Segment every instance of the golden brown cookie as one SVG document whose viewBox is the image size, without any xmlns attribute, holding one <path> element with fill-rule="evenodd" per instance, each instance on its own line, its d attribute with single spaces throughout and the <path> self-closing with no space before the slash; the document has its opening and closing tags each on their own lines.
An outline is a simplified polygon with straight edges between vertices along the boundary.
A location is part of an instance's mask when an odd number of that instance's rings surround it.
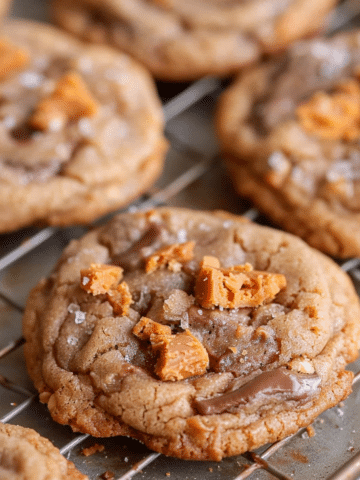
<svg viewBox="0 0 360 480">
<path fill-rule="evenodd" d="M 1 480 L 88 480 L 88 477 L 77 470 L 72 462 L 66 460 L 48 439 L 42 437 L 32 429 L 14 425 L 0 423 L 0 476 Z"/>
<path fill-rule="evenodd" d="M 117 215 L 106 225 L 71 243 L 64 252 L 54 272 L 31 292 L 24 317 L 25 355 L 29 373 L 54 419 L 73 428 L 97 436 L 127 435 L 138 439 L 154 450 L 185 459 L 216 460 L 252 449 L 284 437 L 311 423 L 317 415 L 346 397 L 351 391 L 353 374 L 345 370 L 346 364 L 356 358 L 360 340 L 360 314 L 359 301 L 350 279 L 333 261 L 290 234 L 257 225 L 242 218 L 222 212 L 201 212 L 182 209 L 162 208 L 148 212 Z"/>
<path fill-rule="evenodd" d="M 157 78 L 168 80 L 191 80 L 206 75 L 227 75 L 256 60 L 265 52 L 273 52 L 283 49 L 295 40 L 320 29 L 327 14 L 335 4 L 336 0 L 292 0 L 288 1 L 270 0 L 213 0 L 204 2 L 200 0 L 82 0 L 75 2 L 68 0 L 54 0 L 53 7 L 55 20 L 64 28 L 81 37 L 96 43 L 107 43 L 126 51 L 145 64 Z"/>
<path fill-rule="evenodd" d="M 37 222 L 61 225 L 89 222 L 106 213 L 117 209 L 146 191 L 159 175 L 162 169 L 166 147 L 163 131 L 163 113 L 152 79 L 141 66 L 125 54 L 104 47 L 84 45 L 53 27 L 25 21 L 10 21 L 0 29 L 0 233 Z"/>
<path fill-rule="evenodd" d="M 358 30 L 347 34 L 340 34 L 331 39 L 320 39 L 298 42 L 283 56 L 250 70 L 233 83 L 220 100 L 217 116 L 217 128 L 223 152 L 236 188 L 241 195 L 249 197 L 259 208 L 283 228 L 300 236 L 313 246 L 329 254 L 339 257 L 360 256 L 360 151 L 359 147 L 360 131 L 360 34 Z"/>
</svg>

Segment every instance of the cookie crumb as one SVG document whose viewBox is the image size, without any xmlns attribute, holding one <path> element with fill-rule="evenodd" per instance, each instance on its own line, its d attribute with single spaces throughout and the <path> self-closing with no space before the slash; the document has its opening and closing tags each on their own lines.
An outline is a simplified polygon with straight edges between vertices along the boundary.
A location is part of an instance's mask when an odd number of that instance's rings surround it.
<svg viewBox="0 0 360 480">
<path fill-rule="evenodd" d="M 110 471 L 107 471 L 105 472 L 101 475 L 100 476 L 101 479 L 106 480 L 113 480 L 115 478 L 115 474 L 114 473 Z"/>
<path fill-rule="evenodd" d="M 167 476 L 169 477 L 171 475 L 170 472 L 167 472 L 166 475 Z"/>
<path fill-rule="evenodd" d="M 312 427 L 314 426 L 309 425 L 311 426 L 306 427 L 306 428 L 308 435 L 310 438 L 315 436 L 316 433 L 314 428 Z"/>
<path fill-rule="evenodd" d="M 98 452 L 102 452 L 105 448 L 104 445 L 95 443 L 93 446 L 86 448 L 82 449 L 81 454 L 87 457 L 92 455 Z"/>
<path fill-rule="evenodd" d="M 211 472 L 213 472 L 213 468 L 211 467 L 209 467 L 209 472 L 213 473 Z"/>
</svg>

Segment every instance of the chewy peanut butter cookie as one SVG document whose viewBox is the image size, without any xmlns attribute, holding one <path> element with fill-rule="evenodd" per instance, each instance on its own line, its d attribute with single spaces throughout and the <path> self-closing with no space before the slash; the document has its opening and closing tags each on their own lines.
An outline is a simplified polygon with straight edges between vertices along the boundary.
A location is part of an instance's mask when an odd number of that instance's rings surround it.
<svg viewBox="0 0 360 480">
<path fill-rule="evenodd" d="M 330 39 L 320 39 L 299 42 L 290 49 L 286 55 L 250 70 L 238 79 L 224 94 L 220 102 L 217 118 L 218 132 L 225 158 L 238 192 L 248 197 L 264 212 L 278 224 L 303 238 L 311 245 L 331 255 L 341 257 L 360 256 L 360 35 L 360 31 L 347 34 L 342 34 Z"/>
<path fill-rule="evenodd" d="M 51 277 L 42 281 L 30 294 L 24 318 L 25 354 L 29 373 L 54 419 L 73 428 L 97 436 L 127 435 L 138 439 L 154 450 L 185 459 L 216 460 L 252 449 L 290 434 L 307 425 L 324 410 L 336 404 L 350 393 L 353 374 L 345 370 L 346 364 L 356 358 L 360 339 L 360 314 L 359 301 L 349 278 L 333 261 L 292 235 L 254 224 L 242 218 L 221 212 L 209 213 L 178 209 L 163 208 L 145 213 L 123 214 L 115 217 L 106 225 L 71 243 L 66 249 Z"/>
<path fill-rule="evenodd" d="M 88 477 L 79 472 L 75 467 L 73 463 L 67 460 L 62 456 L 57 448 L 53 446 L 50 441 L 40 436 L 38 433 L 31 429 L 18 426 L 0 423 L 0 476 L 1 480 L 88 480 Z"/>
<path fill-rule="evenodd" d="M 284 48 L 295 40 L 320 28 L 326 15 L 335 4 L 337 0 L 291 0 L 287 1 L 271 0 L 105 0 L 98 1 L 89 0 L 54 0 L 54 18 L 64 28 L 81 37 L 91 41 L 108 43 L 126 51 L 145 64 L 156 77 L 167 80 L 191 80 L 206 75 L 227 75 L 256 60 L 265 52 L 272 52 Z"/>
<path fill-rule="evenodd" d="M 0 232 L 9 231 L 36 222 L 63 225 L 88 222 L 125 204 L 146 190 L 157 178 L 162 168 L 166 145 L 163 135 L 163 120 L 162 109 L 151 78 L 145 70 L 126 55 L 101 46 L 87 46 L 52 27 L 24 21 L 13 21 L 0 28 Z"/>
</svg>

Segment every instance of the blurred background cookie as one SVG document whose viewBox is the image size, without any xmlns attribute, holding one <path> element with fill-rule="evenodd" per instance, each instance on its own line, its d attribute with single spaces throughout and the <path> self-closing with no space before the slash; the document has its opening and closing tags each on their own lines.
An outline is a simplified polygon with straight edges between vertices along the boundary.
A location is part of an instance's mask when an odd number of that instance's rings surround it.
<svg viewBox="0 0 360 480">
<path fill-rule="evenodd" d="M 0 31 L 0 233 L 37 222 L 62 225 L 88 222 L 129 202 L 144 192 L 157 178 L 161 172 L 167 145 L 163 135 L 163 116 L 161 104 L 152 80 L 143 67 L 126 55 L 106 47 L 84 45 L 53 27 L 27 21 L 8 21 Z"/>
<path fill-rule="evenodd" d="M 241 195 L 248 197 L 264 212 L 278 224 L 303 238 L 313 246 L 334 256 L 345 257 L 360 255 L 360 72 L 360 31 L 344 34 L 340 34 L 330 39 L 318 39 L 298 42 L 284 55 L 250 70 L 238 78 L 220 99 L 217 115 L 217 128 L 222 150 L 236 188 Z"/>
<path fill-rule="evenodd" d="M 206 75 L 229 75 L 241 67 L 255 61 L 265 52 L 272 52 L 282 50 L 295 40 L 315 32 L 322 27 L 327 14 L 335 4 L 336 0 L 292 0 L 288 1 L 270 0 L 213 0 L 205 2 L 198 0 L 80 0 L 76 2 L 69 0 L 54 0 L 53 5 L 54 18 L 62 27 L 81 37 L 93 42 L 106 43 L 127 51 L 146 65 L 157 78 L 176 81 L 191 80 Z"/>
<path fill-rule="evenodd" d="M 0 476 L 1 480 L 88 480 L 88 477 L 77 470 L 72 462 L 66 460 L 48 439 L 42 437 L 32 429 L 14 425 L 0 423 Z"/>
</svg>

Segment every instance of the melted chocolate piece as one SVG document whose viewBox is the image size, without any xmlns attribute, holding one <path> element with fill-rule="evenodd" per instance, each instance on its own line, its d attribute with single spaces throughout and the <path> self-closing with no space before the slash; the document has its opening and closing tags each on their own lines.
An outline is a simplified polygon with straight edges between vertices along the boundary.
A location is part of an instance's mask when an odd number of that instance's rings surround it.
<svg viewBox="0 0 360 480">
<path fill-rule="evenodd" d="M 268 372 L 264 372 L 236 390 L 224 394 L 207 400 L 196 400 L 196 407 L 200 414 L 204 415 L 219 414 L 235 407 L 260 400 L 264 396 L 271 396 L 278 395 L 280 400 L 306 400 L 315 394 L 321 382 L 320 376 L 313 374 L 303 374 L 288 370 L 283 367 Z"/>
<path fill-rule="evenodd" d="M 146 247 L 152 247 L 155 249 L 161 238 L 162 232 L 166 230 L 164 226 L 165 225 L 153 223 L 150 227 L 139 240 L 132 245 L 129 249 L 113 258 L 111 264 L 120 266 L 126 270 L 134 270 L 142 265 L 146 257 L 142 254 L 141 250 Z"/>
</svg>

